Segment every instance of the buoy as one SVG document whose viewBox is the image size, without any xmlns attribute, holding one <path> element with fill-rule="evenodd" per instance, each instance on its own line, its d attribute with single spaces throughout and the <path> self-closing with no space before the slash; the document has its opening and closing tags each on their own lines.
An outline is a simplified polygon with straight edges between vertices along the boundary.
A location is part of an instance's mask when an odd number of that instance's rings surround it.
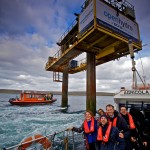
<svg viewBox="0 0 150 150">
<path fill-rule="evenodd" d="M 42 145 L 44 149 L 45 150 L 49 150 L 50 149 L 52 145 L 51 140 L 50 142 L 48 138 L 43 136 L 39 134 L 36 134 L 36 135 L 28 137 L 22 141 L 19 147 L 18 146 L 18 150 L 27 150 L 25 149 L 29 147 L 34 143 L 38 143 Z"/>
</svg>

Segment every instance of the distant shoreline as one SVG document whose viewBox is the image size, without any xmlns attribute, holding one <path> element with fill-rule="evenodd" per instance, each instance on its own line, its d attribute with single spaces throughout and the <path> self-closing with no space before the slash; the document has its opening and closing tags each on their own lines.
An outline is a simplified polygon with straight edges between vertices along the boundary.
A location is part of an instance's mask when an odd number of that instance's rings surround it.
<svg viewBox="0 0 150 150">
<path fill-rule="evenodd" d="M 9 89 L 0 89 L 0 93 L 9 94 L 20 94 L 23 90 L 19 90 Z M 67 95 L 74 95 L 77 96 L 75 95 L 81 96 L 85 96 L 86 94 L 86 92 L 84 91 L 71 91 L 67 93 L 69 94 Z M 105 92 L 96 92 L 96 96 L 114 96 L 115 93 Z M 48 93 L 49 92 L 54 94 L 55 95 L 60 95 L 63 93 L 59 91 L 38 91 L 36 92 L 41 92 Z M 33 90 L 24 90 L 26 91 L 35 91 Z"/>
</svg>

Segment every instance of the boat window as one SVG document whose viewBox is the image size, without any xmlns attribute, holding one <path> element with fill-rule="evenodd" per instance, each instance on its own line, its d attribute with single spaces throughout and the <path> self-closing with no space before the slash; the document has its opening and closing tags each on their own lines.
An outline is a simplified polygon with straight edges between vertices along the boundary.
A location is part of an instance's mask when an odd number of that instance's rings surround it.
<svg viewBox="0 0 150 150">
<path fill-rule="evenodd" d="M 43 98 L 45 96 L 43 95 L 39 95 L 38 94 L 39 98 Z"/>
<path fill-rule="evenodd" d="M 30 94 L 26 94 L 26 98 L 31 98 Z"/>
<path fill-rule="evenodd" d="M 38 98 L 38 95 L 34 95 L 35 98 Z"/>
<path fill-rule="evenodd" d="M 140 110 L 141 111 L 142 111 L 146 109 L 150 110 L 150 104 L 145 102 L 137 102 L 139 103 L 134 102 L 130 102 L 130 104 L 127 100 L 126 104 L 122 103 L 119 103 L 119 111 L 121 106 L 126 106 L 127 109 L 134 108 L 136 108 Z"/>
<path fill-rule="evenodd" d="M 143 114 L 145 119 L 147 119 L 150 123 L 150 103 L 146 102 L 128 102 L 127 100 L 126 104 L 124 103 L 119 103 L 119 111 L 121 106 L 126 106 L 127 110 L 130 112 L 131 107 L 132 108 L 137 109 Z"/>
</svg>

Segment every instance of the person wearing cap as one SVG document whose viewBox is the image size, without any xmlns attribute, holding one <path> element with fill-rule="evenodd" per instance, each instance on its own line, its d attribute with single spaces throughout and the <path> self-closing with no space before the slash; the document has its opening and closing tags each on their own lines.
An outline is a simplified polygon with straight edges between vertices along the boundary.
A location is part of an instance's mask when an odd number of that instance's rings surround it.
<svg viewBox="0 0 150 150">
<path fill-rule="evenodd" d="M 123 143 L 124 145 L 128 146 L 126 143 L 126 141 L 128 141 L 130 134 L 130 133 L 127 123 L 124 118 L 120 116 L 118 112 L 115 110 L 114 111 L 114 106 L 110 104 L 109 103 L 106 107 L 106 112 L 108 116 L 110 122 L 112 122 L 112 126 L 114 126 L 118 128 L 119 132 L 119 140 L 120 140 L 119 144 L 119 148 L 122 149 L 123 149 L 124 147 L 123 145 L 123 148 L 122 147 Z M 125 150 L 129 150 L 128 147 L 125 147 L 125 148 Z"/>
<path fill-rule="evenodd" d="M 108 122 L 108 117 L 105 115 L 101 115 L 100 119 L 100 123 L 98 128 L 97 143 L 97 150 L 119 150 L 119 132 L 118 128 L 114 127 L 113 127 L 111 122 Z"/>
<path fill-rule="evenodd" d="M 85 143 L 86 147 L 87 150 L 96 150 L 97 129 L 97 121 L 98 120 L 94 119 L 94 117 L 91 111 L 86 111 L 85 114 L 85 119 L 83 123 L 80 128 L 74 127 L 69 128 L 66 130 L 70 130 L 81 133 L 82 132 L 84 132 Z"/>
</svg>

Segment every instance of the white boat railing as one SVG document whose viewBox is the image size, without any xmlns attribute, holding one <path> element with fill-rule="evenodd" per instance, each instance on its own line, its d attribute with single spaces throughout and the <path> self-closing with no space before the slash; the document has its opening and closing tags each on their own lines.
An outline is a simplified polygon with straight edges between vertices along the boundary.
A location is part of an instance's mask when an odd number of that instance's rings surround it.
<svg viewBox="0 0 150 150">
<path fill-rule="evenodd" d="M 16 145 L 9 147 L 4 148 L 0 148 L 0 150 L 32 150 L 64 150 L 77 150 L 78 148 L 78 147 L 82 146 L 82 150 L 84 150 L 85 149 L 84 144 L 83 134 L 79 133 L 76 133 L 72 131 L 68 131 L 64 130 L 59 132 L 40 137 L 40 138 L 33 139 L 29 141 L 25 142 L 22 142 Z M 50 145 L 47 147 L 45 147 L 48 140 L 50 142 Z M 41 141 L 44 141 L 44 139 L 47 139 L 47 141 L 44 142 L 42 146 Z M 28 145 L 29 147 L 26 146 Z M 23 141 L 25 141 L 24 139 Z M 44 144 L 44 148 L 43 146 Z"/>
</svg>

